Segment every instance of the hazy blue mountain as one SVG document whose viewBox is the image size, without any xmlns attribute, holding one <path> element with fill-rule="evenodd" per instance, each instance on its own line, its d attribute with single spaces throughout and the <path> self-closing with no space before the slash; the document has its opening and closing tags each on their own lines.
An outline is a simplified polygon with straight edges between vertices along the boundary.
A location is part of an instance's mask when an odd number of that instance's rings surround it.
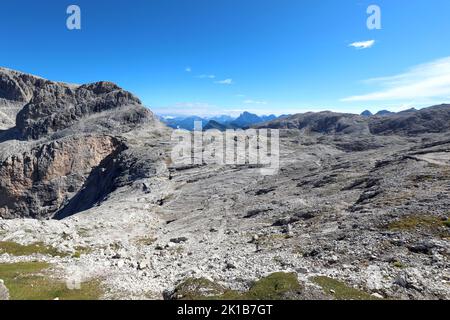
<svg viewBox="0 0 450 320">
<path fill-rule="evenodd" d="M 271 115 L 265 116 L 266 115 L 262 116 L 261 115 L 261 119 L 264 121 L 262 122 L 271 121 L 277 119 L 277 116 L 276 116 L 272 114 Z"/>
<path fill-rule="evenodd" d="M 236 119 L 235 117 L 232 117 L 228 115 L 219 115 L 221 116 L 216 116 L 208 118 L 207 119 L 207 120 L 212 121 L 219 122 L 217 123 L 224 124 L 229 123 Z"/>
<path fill-rule="evenodd" d="M 167 126 L 176 129 L 178 128 L 188 130 L 194 130 L 194 121 L 202 121 L 203 129 L 216 129 L 223 130 L 230 129 L 245 128 L 255 124 L 270 121 L 277 119 L 275 115 L 260 116 L 248 112 L 244 112 L 237 118 L 226 115 L 222 115 L 209 117 L 189 116 L 158 116 Z"/>
<path fill-rule="evenodd" d="M 217 130 L 224 131 L 228 129 L 240 129 L 240 127 L 238 127 L 229 122 L 230 123 L 220 123 L 214 120 L 210 120 L 207 124 L 203 129 L 206 131 L 207 130 L 215 129 Z"/>
<path fill-rule="evenodd" d="M 361 114 L 361 116 L 368 117 L 372 116 L 373 115 L 371 111 L 367 110 L 363 111 Z"/>
<path fill-rule="evenodd" d="M 374 115 L 379 116 L 383 116 L 392 114 L 395 113 L 387 110 L 381 110 Z"/>
<path fill-rule="evenodd" d="M 183 129 L 192 131 L 194 128 L 195 121 L 201 121 L 204 126 L 207 122 L 209 121 L 205 119 L 197 116 L 190 116 L 188 117 L 183 117 L 167 118 L 163 118 L 163 122 L 168 126 L 175 129 Z"/>
<path fill-rule="evenodd" d="M 237 126 L 243 128 L 248 127 L 252 125 L 268 121 L 276 120 L 274 119 L 278 118 L 274 115 L 264 116 L 260 116 L 248 112 L 244 112 L 235 120 L 231 123 L 232 125 Z"/>
</svg>

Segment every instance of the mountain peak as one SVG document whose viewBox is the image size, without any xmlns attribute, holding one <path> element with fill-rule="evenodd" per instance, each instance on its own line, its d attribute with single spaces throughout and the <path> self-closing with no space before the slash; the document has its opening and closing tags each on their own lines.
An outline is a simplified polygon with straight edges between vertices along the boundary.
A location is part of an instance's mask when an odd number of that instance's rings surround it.
<svg viewBox="0 0 450 320">
<path fill-rule="evenodd" d="M 373 115 L 371 111 L 367 110 L 363 111 L 361 114 L 361 116 L 368 117 L 372 116 Z"/>
</svg>

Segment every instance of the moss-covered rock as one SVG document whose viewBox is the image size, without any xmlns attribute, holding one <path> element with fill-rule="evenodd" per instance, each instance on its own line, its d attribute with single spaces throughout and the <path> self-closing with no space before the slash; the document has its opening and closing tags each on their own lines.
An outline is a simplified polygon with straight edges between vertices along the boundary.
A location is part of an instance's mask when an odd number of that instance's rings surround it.
<svg viewBox="0 0 450 320">
<path fill-rule="evenodd" d="M 349 286 L 343 282 L 329 277 L 323 276 L 319 276 L 311 278 L 311 280 L 322 288 L 325 293 L 333 296 L 337 300 L 378 300 L 368 293 L 355 288 Z"/>
<path fill-rule="evenodd" d="M 240 292 L 228 289 L 210 280 L 203 278 L 189 278 L 179 284 L 171 294 L 166 298 L 173 299 L 196 300 L 276 300 L 297 299 L 302 291 L 302 287 L 297 278 L 296 273 L 288 273 L 279 272 L 271 274 L 257 281 L 252 285 L 248 291 L 244 292 Z"/>
<path fill-rule="evenodd" d="M 302 287 L 299 282 L 296 273 L 288 273 L 278 272 L 270 275 L 255 282 L 248 292 L 244 293 L 245 299 L 252 300 L 276 300 L 295 299 L 301 291 Z"/>
<path fill-rule="evenodd" d="M 169 298 L 179 300 L 181 299 L 186 300 L 199 300 L 216 297 L 224 294 L 226 290 L 223 286 L 205 278 L 188 278 L 179 284 Z"/>
</svg>

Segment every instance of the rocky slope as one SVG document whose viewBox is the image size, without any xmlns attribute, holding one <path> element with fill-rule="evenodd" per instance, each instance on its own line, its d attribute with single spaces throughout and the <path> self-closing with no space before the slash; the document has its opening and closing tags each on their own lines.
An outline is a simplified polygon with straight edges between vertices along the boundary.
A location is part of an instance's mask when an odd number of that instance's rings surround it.
<svg viewBox="0 0 450 320">
<path fill-rule="evenodd" d="M 109 83 L 80 86 L 55 83 L 7 70 L 1 70 L 3 80 L 0 86 L 6 118 L 0 146 L 0 216 L 7 219 L 0 219 L 0 264 L 40 260 L 51 264 L 50 276 L 84 286 L 90 279 L 100 282 L 104 299 L 146 299 L 179 298 L 180 284 L 199 282 L 243 292 L 252 287 L 252 283 L 272 273 L 285 272 L 295 276 L 301 284 L 290 297 L 298 299 L 386 298 L 393 299 L 450 299 L 449 227 L 450 133 L 444 121 L 450 107 L 442 106 L 403 114 L 367 117 L 326 112 L 290 116 L 264 125 L 280 129 L 280 170 L 274 176 L 262 176 L 255 166 L 178 165 L 170 161 L 170 131 L 159 123 L 132 95 Z M 54 250 L 50 252 L 32 251 L 28 245 L 43 244 Z M 18 123 L 10 123 L 12 115 Z"/>
</svg>

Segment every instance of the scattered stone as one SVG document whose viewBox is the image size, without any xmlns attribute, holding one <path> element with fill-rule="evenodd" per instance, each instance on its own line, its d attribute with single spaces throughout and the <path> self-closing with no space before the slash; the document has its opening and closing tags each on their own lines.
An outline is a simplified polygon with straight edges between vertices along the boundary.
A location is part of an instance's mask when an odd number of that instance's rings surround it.
<svg viewBox="0 0 450 320">
<path fill-rule="evenodd" d="M 146 260 L 142 260 L 138 262 L 138 270 L 144 270 L 148 268 L 148 261 Z"/>
<path fill-rule="evenodd" d="M 312 250 L 308 252 L 303 254 L 303 257 L 315 257 L 319 255 L 320 253 L 321 252 L 317 249 L 312 249 Z"/>
<path fill-rule="evenodd" d="M 170 242 L 178 244 L 187 242 L 188 240 L 188 238 L 184 237 L 180 237 L 178 238 L 174 238 L 170 239 Z"/>
<path fill-rule="evenodd" d="M 0 279 L 0 301 L 9 300 L 10 296 L 9 295 L 9 291 L 5 285 L 4 286 L 4 281 Z"/>
<path fill-rule="evenodd" d="M 234 265 L 232 262 L 231 262 L 226 262 L 226 269 L 236 269 L 235 263 Z"/>
<path fill-rule="evenodd" d="M 335 255 L 333 255 L 329 258 L 328 263 L 330 264 L 334 264 L 338 262 L 339 260 L 337 256 Z"/>
<path fill-rule="evenodd" d="M 418 243 L 408 246 L 408 248 L 411 252 L 428 255 L 432 255 L 433 253 L 432 249 L 435 248 L 435 245 L 429 242 L 422 242 Z"/>
</svg>

